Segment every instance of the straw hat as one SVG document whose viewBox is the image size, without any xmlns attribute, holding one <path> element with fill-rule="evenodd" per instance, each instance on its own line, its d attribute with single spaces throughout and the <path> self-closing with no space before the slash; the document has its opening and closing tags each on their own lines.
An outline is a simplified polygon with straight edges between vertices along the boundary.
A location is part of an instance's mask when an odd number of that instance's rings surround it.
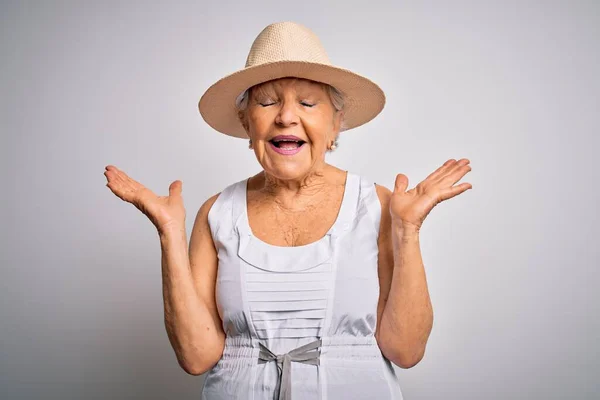
<svg viewBox="0 0 600 400">
<path fill-rule="evenodd" d="M 198 106 L 203 119 L 215 130 L 234 137 L 248 138 L 246 133 L 237 116 L 236 100 L 246 90 L 254 85 L 275 79 L 287 77 L 298 77 L 328 84 L 334 87 L 344 95 L 344 130 L 355 128 L 368 122 L 380 113 L 385 104 L 385 94 L 379 86 L 370 80 L 349 70 L 332 65 L 318 37 L 308 27 L 292 22 L 281 22 L 272 24 L 264 28 L 253 42 L 244 68 L 222 78 L 207 89 L 200 99 Z"/>
</svg>

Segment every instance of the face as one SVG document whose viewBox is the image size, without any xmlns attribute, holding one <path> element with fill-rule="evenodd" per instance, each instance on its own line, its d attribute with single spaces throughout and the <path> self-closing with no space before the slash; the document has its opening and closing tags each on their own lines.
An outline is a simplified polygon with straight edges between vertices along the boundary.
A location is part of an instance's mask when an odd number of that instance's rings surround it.
<svg viewBox="0 0 600 400">
<path fill-rule="evenodd" d="M 243 123 L 250 139 L 257 158 L 265 172 L 279 179 L 299 179 L 324 166 L 326 150 L 338 135 L 342 114 L 336 111 L 325 88 L 318 83 L 308 80 L 292 78 L 283 78 L 264 83 L 253 88 Z"/>
</svg>

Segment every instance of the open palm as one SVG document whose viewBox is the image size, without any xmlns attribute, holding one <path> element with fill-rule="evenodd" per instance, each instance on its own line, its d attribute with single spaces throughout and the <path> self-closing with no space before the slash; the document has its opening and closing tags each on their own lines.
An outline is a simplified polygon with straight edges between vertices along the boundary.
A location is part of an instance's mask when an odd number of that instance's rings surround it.
<svg viewBox="0 0 600 400">
<path fill-rule="evenodd" d="M 181 197 L 182 183 L 180 180 L 173 181 L 169 187 L 169 196 L 158 196 L 145 186 L 131 178 L 124 172 L 112 165 L 107 165 L 104 174 L 108 180 L 107 187 L 118 197 L 124 201 L 132 204 L 148 217 L 155 226 L 161 232 L 170 227 L 175 226 L 183 227 L 185 222 L 185 210 L 182 195 Z"/>
<path fill-rule="evenodd" d="M 471 183 L 463 183 L 456 186 L 452 186 L 457 182 L 467 173 L 471 170 L 469 159 L 462 159 L 458 161 L 451 158 L 414 188 L 406 191 L 408 184 L 408 178 L 402 174 L 398 174 L 396 178 L 394 190 L 390 202 L 390 212 L 393 219 L 404 225 L 410 225 L 415 228 L 420 229 L 425 218 L 436 205 L 465 191 L 472 188 Z"/>
</svg>

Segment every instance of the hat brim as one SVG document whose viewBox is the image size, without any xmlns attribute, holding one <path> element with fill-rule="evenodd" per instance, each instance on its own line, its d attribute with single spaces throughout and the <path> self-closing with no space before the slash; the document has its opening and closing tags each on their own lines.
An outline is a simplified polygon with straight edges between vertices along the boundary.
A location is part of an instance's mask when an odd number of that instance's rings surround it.
<svg viewBox="0 0 600 400">
<path fill-rule="evenodd" d="M 328 84 L 334 87 L 344 95 L 344 128 L 340 131 L 351 129 L 367 123 L 378 115 L 384 107 L 386 98 L 383 90 L 376 84 L 367 78 L 348 70 L 336 66 L 317 63 L 298 61 L 280 61 L 249 67 L 231 74 L 221 79 L 208 88 L 200 99 L 198 106 L 200 113 L 207 124 L 216 130 L 227 135 L 240 138 L 248 138 L 245 130 L 241 124 L 237 115 L 236 102 L 237 97 L 245 90 L 255 85 L 272 80 L 287 77 L 294 77 L 307 79 Z"/>
</svg>

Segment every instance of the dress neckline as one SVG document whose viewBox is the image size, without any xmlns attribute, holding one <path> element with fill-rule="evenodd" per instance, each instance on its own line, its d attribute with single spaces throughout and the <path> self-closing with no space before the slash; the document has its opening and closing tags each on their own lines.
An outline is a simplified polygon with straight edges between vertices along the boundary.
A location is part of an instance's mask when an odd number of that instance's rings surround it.
<svg viewBox="0 0 600 400">
<path fill-rule="evenodd" d="M 335 232 L 344 219 L 344 215 L 348 212 L 350 187 L 353 183 L 353 174 L 346 170 L 346 177 L 342 200 L 338 210 L 337 216 L 332 225 L 324 235 L 324 236 L 310 243 L 298 246 L 281 246 L 268 243 L 255 236 L 250 226 L 248 212 L 247 195 L 249 178 L 241 182 L 242 186 L 241 190 L 242 194 L 241 198 L 242 208 L 242 212 L 241 221 L 246 229 L 248 235 L 255 241 L 261 244 L 262 246 L 275 249 L 289 249 L 304 250 L 318 245 L 329 238 L 329 236 Z"/>
</svg>

